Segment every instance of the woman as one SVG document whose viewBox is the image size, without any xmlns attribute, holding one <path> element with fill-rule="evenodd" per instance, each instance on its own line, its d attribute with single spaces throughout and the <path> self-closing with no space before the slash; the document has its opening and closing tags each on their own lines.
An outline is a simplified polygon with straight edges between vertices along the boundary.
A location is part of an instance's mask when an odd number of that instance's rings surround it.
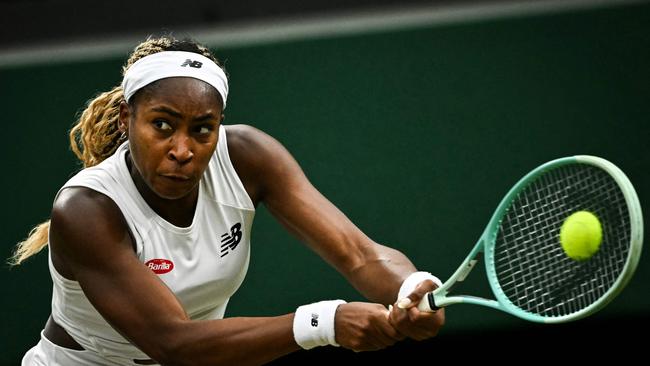
<svg viewBox="0 0 650 366">
<path fill-rule="evenodd" d="M 24 356 L 23 365 L 117 365 L 164 364 L 195 365 L 218 364 L 260 364 L 302 348 L 332 345 L 359 351 L 381 349 L 407 337 L 420 340 L 434 336 L 444 322 L 444 312 L 420 313 L 415 306 L 426 292 L 435 288 L 436 277 L 416 270 L 404 254 L 371 241 L 311 185 L 292 156 L 278 141 L 251 126 L 222 124 L 229 90 L 226 75 L 208 49 L 193 42 L 165 38 L 149 39 L 138 46 L 125 65 L 123 84 L 91 101 L 71 133 L 71 145 L 86 167 L 64 185 L 55 198 L 50 221 L 39 226 L 16 251 L 17 264 L 49 243 L 49 265 L 54 285 L 51 315 L 41 335 L 41 341 Z M 242 282 L 248 266 L 250 229 L 257 204 L 263 203 L 282 224 L 347 278 L 355 288 L 374 303 L 347 303 L 341 300 L 324 301 L 299 307 L 294 314 L 263 318 L 223 318 L 228 300 Z M 383 304 L 398 304 L 389 311 Z"/>
</svg>

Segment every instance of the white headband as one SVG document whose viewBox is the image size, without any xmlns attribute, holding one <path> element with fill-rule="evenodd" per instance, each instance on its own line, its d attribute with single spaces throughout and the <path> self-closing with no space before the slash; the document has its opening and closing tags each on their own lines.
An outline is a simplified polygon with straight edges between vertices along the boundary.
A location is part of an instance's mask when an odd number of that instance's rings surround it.
<svg viewBox="0 0 650 366">
<path fill-rule="evenodd" d="M 224 72 L 215 62 L 204 56 L 196 53 L 181 51 L 163 51 L 144 57 L 137 61 L 127 69 L 122 82 L 123 93 L 127 102 L 140 89 L 151 83 L 164 78 L 175 77 L 192 77 L 203 81 L 213 86 L 220 93 L 223 103 L 223 109 L 225 109 L 228 92 L 228 83 L 227 78 Z"/>
</svg>

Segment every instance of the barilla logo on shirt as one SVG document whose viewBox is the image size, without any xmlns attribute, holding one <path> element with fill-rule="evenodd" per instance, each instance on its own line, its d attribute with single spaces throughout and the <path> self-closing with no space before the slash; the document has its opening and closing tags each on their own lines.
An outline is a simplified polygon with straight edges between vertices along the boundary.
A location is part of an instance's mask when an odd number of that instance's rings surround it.
<svg viewBox="0 0 650 366">
<path fill-rule="evenodd" d="M 172 261 L 165 259 L 151 259 L 145 263 L 146 266 L 151 269 L 154 273 L 159 274 L 164 274 L 169 272 L 174 269 L 174 265 Z"/>
</svg>

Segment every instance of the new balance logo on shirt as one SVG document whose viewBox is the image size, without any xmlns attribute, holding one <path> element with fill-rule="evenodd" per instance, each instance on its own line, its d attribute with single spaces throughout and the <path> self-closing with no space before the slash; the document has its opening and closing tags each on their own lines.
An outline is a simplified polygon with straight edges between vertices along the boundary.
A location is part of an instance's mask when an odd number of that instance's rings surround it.
<svg viewBox="0 0 650 366">
<path fill-rule="evenodd" d="M 242 238 L 241 223 L 237 223 L 231 227 L 230 232 L 227 232 L 221 235 L 221 251 L 220 256 L 223 257 L 232 251 L 236 249 L 237 246 L 240 242 Z"/>
</svg>

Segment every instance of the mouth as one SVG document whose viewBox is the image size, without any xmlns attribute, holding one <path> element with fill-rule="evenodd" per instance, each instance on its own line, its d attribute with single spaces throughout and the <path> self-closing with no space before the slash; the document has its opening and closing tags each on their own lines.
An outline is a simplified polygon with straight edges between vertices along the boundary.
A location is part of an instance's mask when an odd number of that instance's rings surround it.
<svg viewBox="0 0 650 366">
<path fill-rule="evenodd" d="M 177 182 L 186 182 L 192 179 L 188 176 L 176 174 L 161 174 L 161 176 L 170 180 Z"/>
</svg>

